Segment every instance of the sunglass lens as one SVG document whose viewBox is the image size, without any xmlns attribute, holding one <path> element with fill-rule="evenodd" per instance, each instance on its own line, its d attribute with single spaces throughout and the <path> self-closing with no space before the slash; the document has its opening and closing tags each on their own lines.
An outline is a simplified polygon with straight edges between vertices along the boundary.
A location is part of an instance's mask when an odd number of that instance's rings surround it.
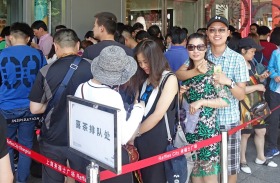
<svg viewBox="0 0 280 183">
<path fill-rule="evenodd" d="M 204 51 L 206 47 L 204 46 L 206 45 L 198 45 L 197 48 L 199 51 Z"/>
<path fill-rule="evenodd" d="M 189 51 L 193 51 L 195 48 L 195 46 L 193 45 L 188 45 L 187 48 Z"/>
</svg>

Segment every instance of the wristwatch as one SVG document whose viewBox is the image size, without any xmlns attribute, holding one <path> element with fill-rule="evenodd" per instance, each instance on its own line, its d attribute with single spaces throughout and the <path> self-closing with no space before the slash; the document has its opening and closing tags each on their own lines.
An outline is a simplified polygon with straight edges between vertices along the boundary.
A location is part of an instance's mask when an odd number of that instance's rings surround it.
<svg viewBox="0 0 280 183">
<path fill-rule="evenodd" d="M 231 78 L 231 83 L 228 87 L 229 89 L 233 89 L 236 85 L 235 80 L 234 82 Z"/>
</svg>

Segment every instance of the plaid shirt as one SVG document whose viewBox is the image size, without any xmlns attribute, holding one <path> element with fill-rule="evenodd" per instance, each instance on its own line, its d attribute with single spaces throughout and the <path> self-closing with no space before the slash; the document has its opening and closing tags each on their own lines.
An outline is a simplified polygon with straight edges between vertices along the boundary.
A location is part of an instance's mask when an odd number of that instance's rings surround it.
<svg viewBox="0 0 280 183">
<path fill-rule="evenodd" d="M 213 55 L 211 51 L 211 49 L 208 49 L 207 55 L 207 59 L 217 65 L 221 65 L 222 69 L 222 70 L 227 76 L 229 78 L 236 82 L 236 83 L 241 82 L 245 82 L 249 81 L 249 77 L 248 70 L 246 63 L 242 55 L 241 55 L 227 47 L 223 54 L 219 57 L 218 58 Z M 219 124 L 223 125 L 235 123 L 239 121 L 240 121 L 239 101 L 233 96 L 231 92 L 229 94 L 230 105 L 227 107 L 219 109 L 218 112 L 217 121 L 218 119 Z"/>
</svg>

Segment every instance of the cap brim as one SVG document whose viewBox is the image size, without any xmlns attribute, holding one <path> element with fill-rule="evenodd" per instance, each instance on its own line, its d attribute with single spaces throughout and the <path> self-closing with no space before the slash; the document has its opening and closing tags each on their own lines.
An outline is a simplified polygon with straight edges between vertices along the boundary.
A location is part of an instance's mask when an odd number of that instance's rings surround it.
<svg viewBox="0 0 280 183">
<path fill-rule="evenodd" d="M 221 20 L 217 19 L 216 19 L 210 22 L 208 22 L 207 27 L 208 29 L 213 23 L 218 22 L 223 23 L 223 24 L 228 27 L 230 26 Z"/>
</svg>

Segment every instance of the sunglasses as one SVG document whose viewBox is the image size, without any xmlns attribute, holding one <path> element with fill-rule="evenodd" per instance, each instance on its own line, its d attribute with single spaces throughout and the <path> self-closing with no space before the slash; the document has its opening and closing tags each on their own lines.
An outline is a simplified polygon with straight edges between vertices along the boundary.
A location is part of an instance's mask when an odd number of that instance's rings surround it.
<svg viewBox="0 0 280 183">
<path fill-rule="evenodd" d="M 226 29 L 224 28 L 217 29 L 211 28 L 207 31 L 209 31 L 209 33 L 217 33 L 217 32 L 221 33 L 225 33 L 226 31 Z"/>
<path fill-rule="evenodd" d="M 193 51 L 197 48 L 198 51 L 204 51 L 206 49 L 206 45 L 202 44 L 197 45 L 189 44 L 187 46 L 188 51 Z"/>
</svg>

